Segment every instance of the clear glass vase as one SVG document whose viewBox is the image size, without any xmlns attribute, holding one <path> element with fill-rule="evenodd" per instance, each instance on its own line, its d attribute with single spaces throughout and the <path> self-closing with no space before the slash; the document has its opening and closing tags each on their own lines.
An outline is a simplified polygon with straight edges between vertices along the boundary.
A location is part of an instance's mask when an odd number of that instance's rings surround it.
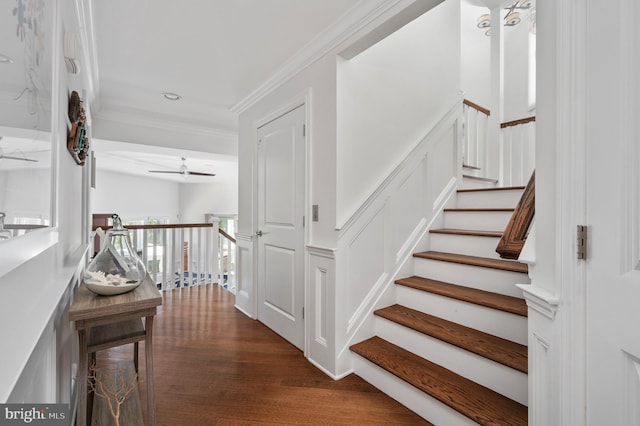
<svg viewBox="0 0 640 426">
<path fill-rule="evenodd" d="M 11 238 L 13 233 L 9 230 L 5 230 L 4 227 L 4 220 L 5 216 L 6 216 L 4 212 L 0 212 L 0 240 L 6 240 Z"/>
<path fill-rule="evenodd" d="M 94 257 L 87 267 L 84 273 L 84 282 L 91 291 L 103 295 L 120 294 L 134 289 L 146 278 L 146 269 L 144 263 L 132 246 L 127 229 L 123 228 L 120 216 L 112 215 L 113 227 L 107 231 L 99 253 Z"/>
</svg>

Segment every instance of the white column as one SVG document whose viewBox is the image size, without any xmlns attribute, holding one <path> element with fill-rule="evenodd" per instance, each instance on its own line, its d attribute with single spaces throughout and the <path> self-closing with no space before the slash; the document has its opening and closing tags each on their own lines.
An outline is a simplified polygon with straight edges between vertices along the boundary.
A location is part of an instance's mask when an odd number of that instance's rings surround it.
<svg viewBox="0 0 640 426">
<path fill-rule="evenodd" d="M 487 168 L 485 176 L 502 181 L 501 164 L 501 140 L 500 123 L 503 122 L 504 114 L 504 22 L 503 18 L 504 12 L 499 4 L 491 8 L 491 94 L 491 101 L 490 108 L 491 114 L 488 118 L 486 168 Z"/>
<path fill-rule="evenodd" d="M 208 217 L 213 226 L 211 234 L 212 238 L 212 246 L 210 252 L 210 259 L 207 260 L 211 266 L 210 271 L 211 269 L 212 283 L 223 284 L 223 276 L 218 281 L 218 276 L 220 272 L 220 236 L 219 231 L 220 218 L 216 216 Z"/>
</svg>

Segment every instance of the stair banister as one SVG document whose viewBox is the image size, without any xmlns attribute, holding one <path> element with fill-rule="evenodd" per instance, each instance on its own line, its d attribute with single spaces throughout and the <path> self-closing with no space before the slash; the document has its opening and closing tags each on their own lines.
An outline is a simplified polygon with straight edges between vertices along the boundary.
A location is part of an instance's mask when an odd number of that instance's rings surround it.
<svg viewBox="0 0 640 426">
<path fill-rule="evenodd" d="M 535 214 L 535 171 L 534 171 L 522 195 L 504 232 L 496 249 L 502 259 L 518 259 L 524 245 L 529 228 Z"/>
<path fill-rule="evenodd" d="M 490 110 L 475 103 L 467 99 L 463 99 L 463 106 L 464 125 L 463 162 L 464 165 L 486 170 L 487 152 L 487 141 L 488 119 L 491 113 Z"/>
</svg>

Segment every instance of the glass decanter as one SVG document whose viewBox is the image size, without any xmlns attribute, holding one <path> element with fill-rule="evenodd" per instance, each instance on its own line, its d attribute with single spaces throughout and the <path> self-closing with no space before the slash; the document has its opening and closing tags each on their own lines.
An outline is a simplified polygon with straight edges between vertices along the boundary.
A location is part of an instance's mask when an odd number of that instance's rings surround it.
<svg viewBox="0 0 640 426">
<path fill-rule="evenodd" d="M 4 218 L 7 216 L 4 212 L 0 212 L 0 240 L 6 240 L 12 238 L 12 234 L 11 230 L 5 230 L 4 227 Z"/>
<path fill-rule="evenodd" d="M 132 246 L 127 228 L 123 228 L 121 218 L 115 213 L 112 217 L 113 227 L 107 231 L 99 253 L 94 257 L 87 267 L 84 273 L 84 281 L 89 289 L 99 294 L 118 294 L 135 289 L 146 278 L 146 269 L 144 263 Z"/>
</svg>

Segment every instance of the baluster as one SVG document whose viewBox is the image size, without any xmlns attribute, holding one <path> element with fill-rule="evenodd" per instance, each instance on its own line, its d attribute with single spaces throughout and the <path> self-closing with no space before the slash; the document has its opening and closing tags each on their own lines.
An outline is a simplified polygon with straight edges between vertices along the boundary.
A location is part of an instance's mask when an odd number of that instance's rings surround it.
<svg viewBox="0 0 640 426">
<path fill-rule="evenodd" d="M 202 246 L 201 248 L 202 240 L 202 229 L 204 228 L 196 228 L 197 240 L 197 257 L 196 278 L 196 282 L 199 286 L 201 284 L 202 260 L 201 255 L 202 257 Z"/>
<path fill-rule="evenodd" d="M 193 235 L 193 228 L 189 228 L 188 249 L 188 261 L 186 267 L 188 270 L 188 280 L 190 286 L 193 282 L 193 240 L 194 242 Z"/>
<path fill-rule="evenodd" d="M 177 262 L 176 261 L 176 247 L 178 246 L 177 237 L 177 232 L 178 232 L 176 228 L 172 228 L 171 247 L 171 289 L 175 288 L 176 275 L 178 271 L 176 271 Z"/>
<path fill-rule="evenodd" d="M 204 244 L 205 250 L 204 258 L 205 264 L 205 274 L 207 282 L 212 285 L 213 281 L 211 273 L 211 253 L 212 251 L 210 246 L 211 242 L 211 237 L 212 227 L 207 227 L 205 233 L 205 246 Z"/>
<path fill-rule="evenodd" d="M 162 279 L 161 288 L 164 292 L 167 288 L 167 252 L 168 254 L 167 247 L 167 229 L 163 227 L 162 232 Z"/>
<path fill-rule="evenodd" d="M 156 285 L 157 283 L 158 273 L 157 268 L 158 270 L 157 261 L 157 229 L 152 229 L 152 245 L 153 243 L 152 252 L 152 258 L 153 280 Z"/>
<path fill-rule="evenodd" d="M 147 230 L 143 228 L 142 233 L 142 241 L 143 245 L 142 249 L 143 261 L 146 268 L 148 269 L 149 264 L 148 263 L 148 256 L 147 249 L 148 239 Z"/>
</svg>

